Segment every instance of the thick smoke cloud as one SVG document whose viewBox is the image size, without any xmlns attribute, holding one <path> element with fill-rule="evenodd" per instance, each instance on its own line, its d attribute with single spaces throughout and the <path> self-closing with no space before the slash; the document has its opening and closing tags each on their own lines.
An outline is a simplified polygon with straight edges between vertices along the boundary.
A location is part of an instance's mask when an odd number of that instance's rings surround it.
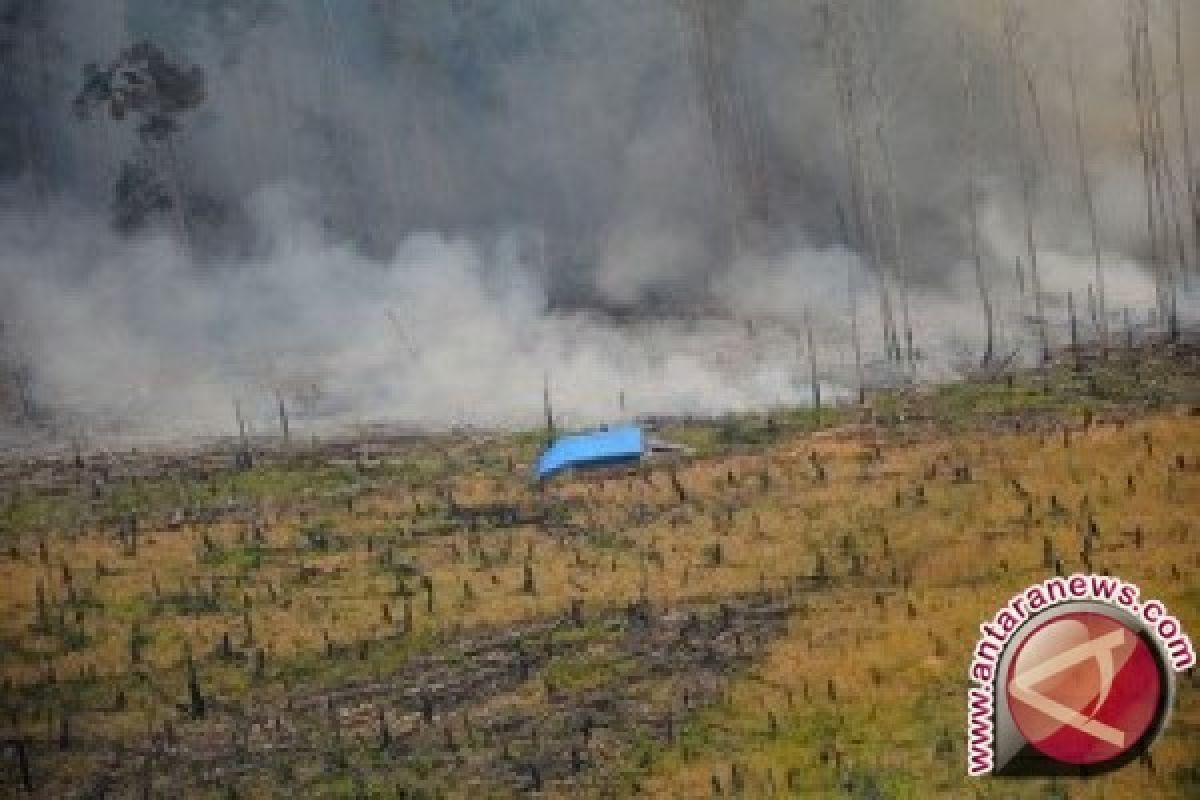
<svg viewBox="0 0 1200 800">
<path fill-rule="evenodd" d="M 720 412 L 802 400 L 808 385 L 795 373 L 795 342 L 782 337 L 747 346 L 741 326 L 718 322 L 648 321 L 619 327 L 586 311 L 551 312 L 541 283 L 522 258 L 518 239 L 504 234 L 482 241 L 430 233 L 410 235 L 386 263 L 367 259 L 348 243 L 335 243 L 299 207 L 297 191 L 273 187 L 251 199 L 253 223 L 272 235 L 261 256 L 198 271 L 165 234 L 128 243 L 88 221 L 57 226 L 52 257 L 43 239 L 15 248 L 20 229 L 2 232 L 19 271 L 6 275 L 0 288 L 23 309 L 55 312 L 18 314 L 10 332 L 38 366 L 39 390 L 94 421 L 161 433 L 202 433 L 229 428 L 235 396 L 268 420 L 276 390 L 288 397 L 296 415 L 313 421 L 388 418 L 432 426 L 451 424 L 536 424 L 544 369 L 551 373 L 555 399 L 569 424 L 599 422 L 616 414 L 621 391 L 636 410 Z M 858 265 L 844 250 L 821 255 L 839 274 Z M 90 260 L 86 275 L 76 269 L 76 257 Z"/>
<path fill-rule="evenodd" d="M 542 375 L 550 374 L 557 410 L 579 425 L 613 418 L 622 391 L 632 412 L 708 412 L 808 401 L 800 325 L 813 321 L 827 390 L 852 384 L 848 288 L 854 285 L 868 362 L 879 360 L 878 270 L 870 247 L 839 224 L 837 209 L 851 203 L 822 2 L 747 0 L 710 43 L 706 62 L 685 3 L 626 0 L 481 0 L 445 3 L 248 0 L 3 0 L 0 154 L 0 311 L 10 407 L 18 395 L 64 430 L 185 435 L 229 430 L 235 397 L 265 426 L 277 391 L 312 425 L 384 418 L 436 426 L 460 423 L 528 425 L 539 419 Z M 978 351 L 982 331 L 967 236 L 960 37 L 976 77 L 982 258 L 1000 314 L 1002 349 L 1030 348 L 1029 299 L 1016 293 L 1013 263 L 1025 253 L 1017 152 L 1037 164 L 1037 232 L 1048 313 L 1059 321 L 1066 290 L 1082 298 L 1092 277 L 1091 244 L 1077 181 L 1065 58 L 1077 59 L 1090 169 L 1094 175 L 1110 310 L 1153 303 L 1119 1 L 1011 4 L 1025 15 L 1021 49 L 1040 90 L 1042 131 L 1026 126 L 1023 152 L 1014 143 L 1002 22 L 1005 4 L 864 0 L 833 5 L 836 20 L 854 20 L 856 57 L 881 99 L 862 120 L 869 139 L 881 122 L 893 159 L 922 375 L 937 378 Z M 175 136 L 179 180 L 195 218 L 192 241 L 182 243 L 166 219 L 129 238 L 110 230 L 114 181 L 138 143 L 130 123 L 75 120 L 70 108 L 87 62 L 104 63 L 141 38 L 205 72 L 208 96 Z M 1152 3 L 1164 93 L 1173 92 L 1171 2 Z M 881 176 L 875 175 L 881 258 L 895 258 Z M 748 244 L 732 233 L 746 195 L 764 208 Z M 1200 14 L 1190 13 L 1183 32 L 1189 71 L 1197 65 Z M 1168 141 L 1176 145 L 1178 121 L 1167 103 Z M 720 86 L 706 96 L 705 64 Z"/>
</svg>

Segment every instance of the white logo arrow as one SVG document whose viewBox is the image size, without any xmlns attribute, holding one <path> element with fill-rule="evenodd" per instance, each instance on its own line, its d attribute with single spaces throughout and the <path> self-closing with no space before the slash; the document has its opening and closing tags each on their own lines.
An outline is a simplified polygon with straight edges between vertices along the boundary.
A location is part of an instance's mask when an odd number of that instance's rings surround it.
<svg viewBox="0 0 1200 800">
<path fill-rule="evenodd" d="M 1008 687 L 1011 694 L 1026 704 L 1061 723 L 1118 747 L 1124 747 L 1125 736 L 1124 732 L 1065 706 L 1033 689 L 1036 684 L 1073 666 L 1089 659 L 1095 659 L 1101 673 L 1102 689 L 1093 711 L 1093 717 L 1103 706 L 1111 689 L 1114 675 L 1113 651 L 1125 643 L 1126 630 L 1118 629 L 1105 635 L 1078 645 L 1015 675 Z"/>
</svg>

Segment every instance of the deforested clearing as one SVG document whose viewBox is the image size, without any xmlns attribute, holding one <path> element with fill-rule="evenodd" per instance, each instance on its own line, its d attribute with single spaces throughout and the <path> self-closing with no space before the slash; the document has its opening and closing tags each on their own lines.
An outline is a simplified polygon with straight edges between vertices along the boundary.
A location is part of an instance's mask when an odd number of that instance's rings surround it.
<svg viewBox="0 0 1200 800">
<path fill-rule="evenodd" d="M 39 796 L 182 794 L 189 796 L 515 796 L 710 796 L 889 796 L 963 793 L 1189 796 L 1195 789 L 1194 726 L 1200 723 L 1195 682 L 1180 674 L 1176 712 L 1152 759 L 1099 780 L 1046 779 L 1014 785 L 966 784 L 962 722 L 967 665 L 979 625 L 1015 592 L 1053 573 L 1110 573 L 1154 589 L 1187 627 L 1200 617 L 1195 520 L 1200 496 L 1200 388 L 1192 350 L 1172 354 L 1077 373 L 1071 366 L 910 391 L 873 392 L 865 405 L 663 423 L 662 431 L 694 449 L 685 459 L 568 476 L 537 489 L 528 474 L 538 435 L 452 435 L 253 445 L 254 466 L 237 468 L 229 451 L 111 453 L 6 463 L 0 585 L 4 723 Z M 5 791 L 20 792 L 23 776 L 12 747 L 3 770 Z"/>
</svg>

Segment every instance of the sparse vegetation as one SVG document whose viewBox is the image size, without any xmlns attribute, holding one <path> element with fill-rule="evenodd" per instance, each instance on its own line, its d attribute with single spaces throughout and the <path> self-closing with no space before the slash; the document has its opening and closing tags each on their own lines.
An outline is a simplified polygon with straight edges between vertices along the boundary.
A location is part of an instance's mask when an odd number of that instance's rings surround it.
<svg viewBox="0 0 1200 800">
<path fill-rule="evenodd" d="M 126 792 L 259 795 L 462 796 L 474 784 L 502 797 L 540 788 L 545 795 L 744 796 L 1047 796 L 1190 796 L 1196 785 L 1190 733 L 1200 719 L 1194 680 L 1182 678 L 1173 725 L 1154 751 L 1154 770 L 1135 766 L 1094 782 L 965 783 L 961 718 L 966 665 L 977 624 L 1014 591 L 1054 571 L 1110 570 L 1159 594 L 1192 631 L 1200 625 L 1195 520 L 1200 489 L 1200 382 L 1190 361 L 1147 359 L 1133 376 L 1114 361 L 1081 374 L 1070 368 L 924 389 L 872 393 L 867 405 L 673 423 L 668 432 L 699 450 L 689 462 L 561 482 L 537 493 L 508 462 L 527 463 L 537 446 L 531 436 L 404 440 L 366 470 L 334 465 L 319 445 L 302 455 L 258 454 L 253 469 L 190 471 L 204 455 L 164 460 L 147 453 L 123 461 L 127 475 L 96 487 L 79 474 L 103 468 L 99 455 L 79 468 L 54 462 L 8 467 L 0 557 L 0 709 L 9 741 L 0 787 L 18 793 L 27 779 L 43 797 L 82 792 L 106 780 Z"/>
</svg>

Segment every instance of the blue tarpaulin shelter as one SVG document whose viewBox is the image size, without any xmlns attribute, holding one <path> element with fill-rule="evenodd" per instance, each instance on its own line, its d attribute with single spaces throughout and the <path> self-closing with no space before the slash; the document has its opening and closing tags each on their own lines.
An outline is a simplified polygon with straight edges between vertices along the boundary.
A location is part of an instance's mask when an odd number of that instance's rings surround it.
<svg viewBox="0 0 1200 800">
<path fill-rule="evenodd" d="M 593 468 L 635 462 L 641 459 L 645 450 L 645 438 L 641 427 L 636 425 L 626 425 L 587 433 L 576 434 L 560 437 L 549 445 L 539 457 L 536 466 L 536 476 L 538 480 L 546 479 L 564 470 Z"/>
</svg>

